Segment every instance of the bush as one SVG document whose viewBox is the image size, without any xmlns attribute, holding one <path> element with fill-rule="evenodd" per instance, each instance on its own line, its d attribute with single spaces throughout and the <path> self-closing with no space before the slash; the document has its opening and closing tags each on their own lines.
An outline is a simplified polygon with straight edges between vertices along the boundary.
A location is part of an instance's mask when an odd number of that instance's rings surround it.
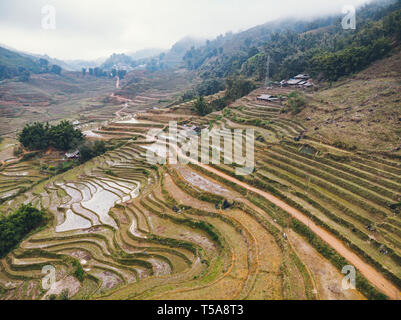
<svg viewBox="0 0 401 320">
<path fill-rule="evenodd" d="M 64 289 L 59 296 L 59 300 L 69 300 L 69 289 Z"/>
<path fill-rule="evenodd" d="M 81 283 L 84 279 L 84 271 L 82 266 L 79 261 L 75 260 L 73 262 L 74 271 L 73 274 Z"/>
<path fill-rule="evenodd" d="M 199 116 L 204 116 L 210 113 L 212 110 L 208 103 L 205 101 L 203 96 L 199 96 L 201 97 L 198 97 L 194 104 L 194 107 Z"/>
<path fill-rule="evenodd" d="M 105 173 L 105 174 L 113 176 L 117 175 L 112 171 L 113 170 L 108 169 L 104 171 Z"/>
<path fill-rule="evenodd" d="M 23 152 L 21 148 L 19 147 L 15 147 L 13 150 L 13 155 L 17 157 L 19 157 L 22 153 Z"/>
<path fill-rule="evenodd" d="M 302 93 L 301 93 L 297 91 L 294 91 L 288 95 L 288 105 L 291 109 L 293 113 L 293 114 L 297 114 L 302 111 L 305 106 L 306 106 L 306 102 L 305 98 Z"/>
<path fill-rule="evenodd" d="M 108 150 L 104 141 L 100 141 L 90 142 L 89 141 L 84 144 L 78 147 L 78 149 L 80 153 L 80 162 L 83 163 L 95 157 L 99 156 L 103 154 Z"/>
</svg>

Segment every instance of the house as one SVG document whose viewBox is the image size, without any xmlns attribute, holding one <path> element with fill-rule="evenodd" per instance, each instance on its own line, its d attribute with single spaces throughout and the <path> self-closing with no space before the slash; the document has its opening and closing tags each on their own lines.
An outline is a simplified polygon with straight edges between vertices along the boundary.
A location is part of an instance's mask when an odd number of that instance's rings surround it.
<svg viewBox="0 0 401 320">
<path fill-rule="evenodd" d="M 281 80 L 283 81 L 279 81 L 281 82 L 279 83 L 281 87 L 283 87 L 287 86 L 287 81 L 285 80 Z"/>
<path fill-rule="evenodd" d="M 291 79 L 287 81 L 287 84 L 290 85 L 295 86 L 293 85 L 297 85 L 303 80 L 299 79 Z"/>
<path fill-rule="evenodd" d="M 77 150 L 71 153 L 65 153 L 65 158 L 68 159 L 78 159 L 80 155 L 80 154 L 79 150 Z"/>
<path fill-rule="evenodd" d="M 310 78 L 309 75 L 305 74 L 298 74 L 298 75 L 294 77 L 294 79 L 301 80 L 308 80 Z"/>
<path fill-rule="evenodd" d="M 262 101 L 267 101 L 272 102 L 280 100 L 275 96 L 269 95 L 263 94 L 265 95 L 262 95 L 258 97 L 257 96 L 257 100 Z"/>
<path fill-rule="evenodd" d="M 305 87 L 311 87 L 315 85 L 309 80 L 305 82 L 307 83 L 304 84 Z"/>
</svg>

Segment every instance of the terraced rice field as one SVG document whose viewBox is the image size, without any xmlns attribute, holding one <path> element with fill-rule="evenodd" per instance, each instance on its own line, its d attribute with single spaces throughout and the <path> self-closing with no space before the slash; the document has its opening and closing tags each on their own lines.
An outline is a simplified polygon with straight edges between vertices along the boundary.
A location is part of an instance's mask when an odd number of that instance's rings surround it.
<svg viewBox="0 0 401 320">
<path fill-rule="evenodd" d="M 223 110 L 201 118 L 192 114 L 191 102 L 161 110 L 148 110 L 133 117 L 129 108 L 123 119 L 108 123 L 92 132 L 104 138 L 120 139 L 124 145 L 67 172 L 44 181 L 0 208 L 4 213 L 24 202 L 32 202 L 35 206 L 49 210 L 55 217 L 52 225 L 25 239 L 20 246 L 0 262 L 0 298 L 5 299 L 44 299 L 51 294 L 58 294 L 66 287 L 73 299 L 367 299 L 366 290 L 342 290 L 341 283 L 343 276 L 332 258 L 305 234 L 297 219 L 283 206 L 262 196 L 262 192 L 274 197 L 306 217 L 315 226 L 331 234 L 376 271 L 394 287 L 381 288 L 368 274 L 363 274 L 376 288 L 392 298 L 397 298 L 400 281 L 401 219 L 388 206 L 401 198 L 401 165 L 394 160 L 375 155 L 344 151 L 308 138 L 308 129 L 282 115 L 280 104 L 259 102 L 255 98 L 260 92 L 256 91 Z M 225 129 L 255 128 L 255 152 L 256 168 L 250 176 L 235 176 L 235 166 L 226 164 L 204 166 L 196 164 L 149 165 L 145 155 L 153 139 L 147 134 L 150 129 L 165 130 L 169 120 L 177 120 L 180 129 L 194 125 Z M 57 270 L 56 283 L 47 293 L 41 287 L 43 265 L 53 265 Z M 73 261 L 78 261 L 86 272 L 82 282 L 74 277 Z M 25 169 L 16 167 L 14 173 L 23 173 Z"/>
<path fill-rule="evenodd" d="M 31 185 L 35 184 L 47 178 L 49 176 L 41 172 L 38 168 L 38 166 L 30 161 L 19 162 L 16 158 L 12 158 L 8 161 L 4 161 L 4 165 L 0 169 L 0 200 L 7 202 L 8 206 L 12 206 L 12 198 L 18 194 L 24 192 L 29 189 Z"/>
</svg>

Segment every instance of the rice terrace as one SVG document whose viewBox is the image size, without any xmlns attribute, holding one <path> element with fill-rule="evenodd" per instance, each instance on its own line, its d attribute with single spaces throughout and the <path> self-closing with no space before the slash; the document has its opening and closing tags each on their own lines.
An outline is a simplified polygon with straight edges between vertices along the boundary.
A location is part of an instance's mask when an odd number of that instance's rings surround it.
<svg viewBox="0 0 401 320">
<path fill-rule="evenodd" d="M 59 45 L 24 46 L 7 34 L 7 15 L 18 17 L 23 14 L 8 0 L 1 6 L 0 43 L 0 300 L 401 300 L 401 0 L 355 1 L 357 26 L 348 28 L 341 5 L 333 6 L 333 12 L 316 12 L 293 18 L 284 14 L 233 27 L 216 24 L 217 35 L 204 37 L 187 36 L 165 49 L 138 50 L 157 47 L 153 42 L 143 44 L 132 35 L 132 46 L 121 53 L 120 38 L 104 31 L 104 43 L 87 42 L 95 54 L 92 58 L 86 57 L 91 50 L 82 48 L 82 58 L 66 45 L 64 56 Z M 75 3 L 42 7 L 40 1 L 33 1 L 39 32 L 64 35 L 64 19 Z M 98 59 L 105 51 L 109 57 Z M 238 30 L 215 36 L 231 29 Z"/>
</svg>

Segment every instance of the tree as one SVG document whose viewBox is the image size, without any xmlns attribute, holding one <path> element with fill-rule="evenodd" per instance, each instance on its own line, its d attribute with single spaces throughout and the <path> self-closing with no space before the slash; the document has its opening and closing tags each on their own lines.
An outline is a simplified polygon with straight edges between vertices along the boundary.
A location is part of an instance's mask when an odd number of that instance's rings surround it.
<svg viewBox="0 0 401 320">
<path fill-rule="evenodd" d="M 95 157 L 99 156 L 103 154 L 107 151 L 106 145 L 104 141 L 98 141 L 92 142 L 88 141 L 79 146 L 78 149 L 80 153 L 80 162 L 83 163 Z"/>
<path fill-rule="evenodd" d="M 39 60 L 39 64 L 41 68 L 43 68 L 46 73 L 48 70 L 48 64 L 49 64 L 48 60 L 41 58 Z"/>
<path fill-rule="evenodd" d="M 198 97 L 194 104 L 194 106 L 199 116 L 204 116 L 210 113 L 212 110 L 211 108 L 206 101 L 205 101 L 203 96 L 199 96 L 201 97 Z"/>
<path fill-rule="evenodd" d="M 75 129 L 73 125 L 68 121 L 62 121 L 56 125 L 51 127 L 49 131 L 50 145 L 57 149 L 62 150 L 68 150 L 77 146 L 83 139 L 83 135 L 81 131 L 77 129 Z"/>
<path fill-rule="evenodd" d="M 18 80 L 22 82 L 26 82 L 29 81 L 30 77 L 30 72 L 26 69 L 22 67 L 19 67 L 18 69 L 19 77 L 18 75 Z"/>
<path fill-rule="evenodd" d="M 86 68 L 82 68 L 82 75 L 85 76 L 86 74 Z"/>
<path fill-rule="evenodd" d="M 36 122 L 32 124 L 26 124 L 22 130 L 18 135 L 18 141 L 25 147 L 31 150 L 41 150 L 46 149 L 49 145 L 49 133 L 48 135 L 49 126 L 47 122 L 45 126 L 41 123 Z"/>
<path fill-rule="evenodd" d="M 93 148 L 93 152 L 95 156 L 98 156 L 105 153 L 107 150 L 106 146 L 105 141 L 101 140 L 97 141 L 95 141 Z"/>
<path fill-rule="evenodd" d="M 249 94 L 250 92 L 256 88 L 255 84 L 252 81 L 240 78 L 228 78 L 226 81 L 227 85 L 226 86 L 227 88 L 226 95 L 225 95 L 228 100 L 233 101 L 242 97 Z"/>
<path fill-rule="evenodd" d="M 40 66 L 46 68 L 47 68 L 48 64 L 48 60 L 41 58 L 40 57 L 39 62 Z"/>
<path fill-rule="evenodd" d="M 208 96 L 216 93 L 220 91 L 225 89 L 225 85 L 223 80 L 215 79 L 208 79 L 199 84 L 196 88 L 196 93 L 200 96 Z"/>
<path fill-rule="evenodd" d="M 90 146 L 90 145 L 85 143 L 78 148 L 80 153 L 80 157 L 79 159 L 81 163 L 86 163 L 84 162 L 88 161 L 93 158 L 93 152 Z"/>
<path fill-rule="evenodd" d="M 123 79 L 125 76 L 127 72 L 126 70 L 118 70 L 117 74 L 120 79 Z"/>
<path fill-rule="evenodd" d="M 60 75 L 62 70 L 60 66 L 56 65 L 53 65 L 50 72 Z"/>
<path fill-rule="evenodd" d="M 66 151 L 75 147 L 82 142 L 83 138 L 82 132 L 74 127 L 69 121 L 63 121 L 58 124 L 50 127 L 48 123 L 44 124 L 36 122 L 32 124 L 27 124 L 18 135 L 18 140 L 22 145 L 30 150 L 44 150 L 51 146 L 57 149 Z"/>
</svg>

